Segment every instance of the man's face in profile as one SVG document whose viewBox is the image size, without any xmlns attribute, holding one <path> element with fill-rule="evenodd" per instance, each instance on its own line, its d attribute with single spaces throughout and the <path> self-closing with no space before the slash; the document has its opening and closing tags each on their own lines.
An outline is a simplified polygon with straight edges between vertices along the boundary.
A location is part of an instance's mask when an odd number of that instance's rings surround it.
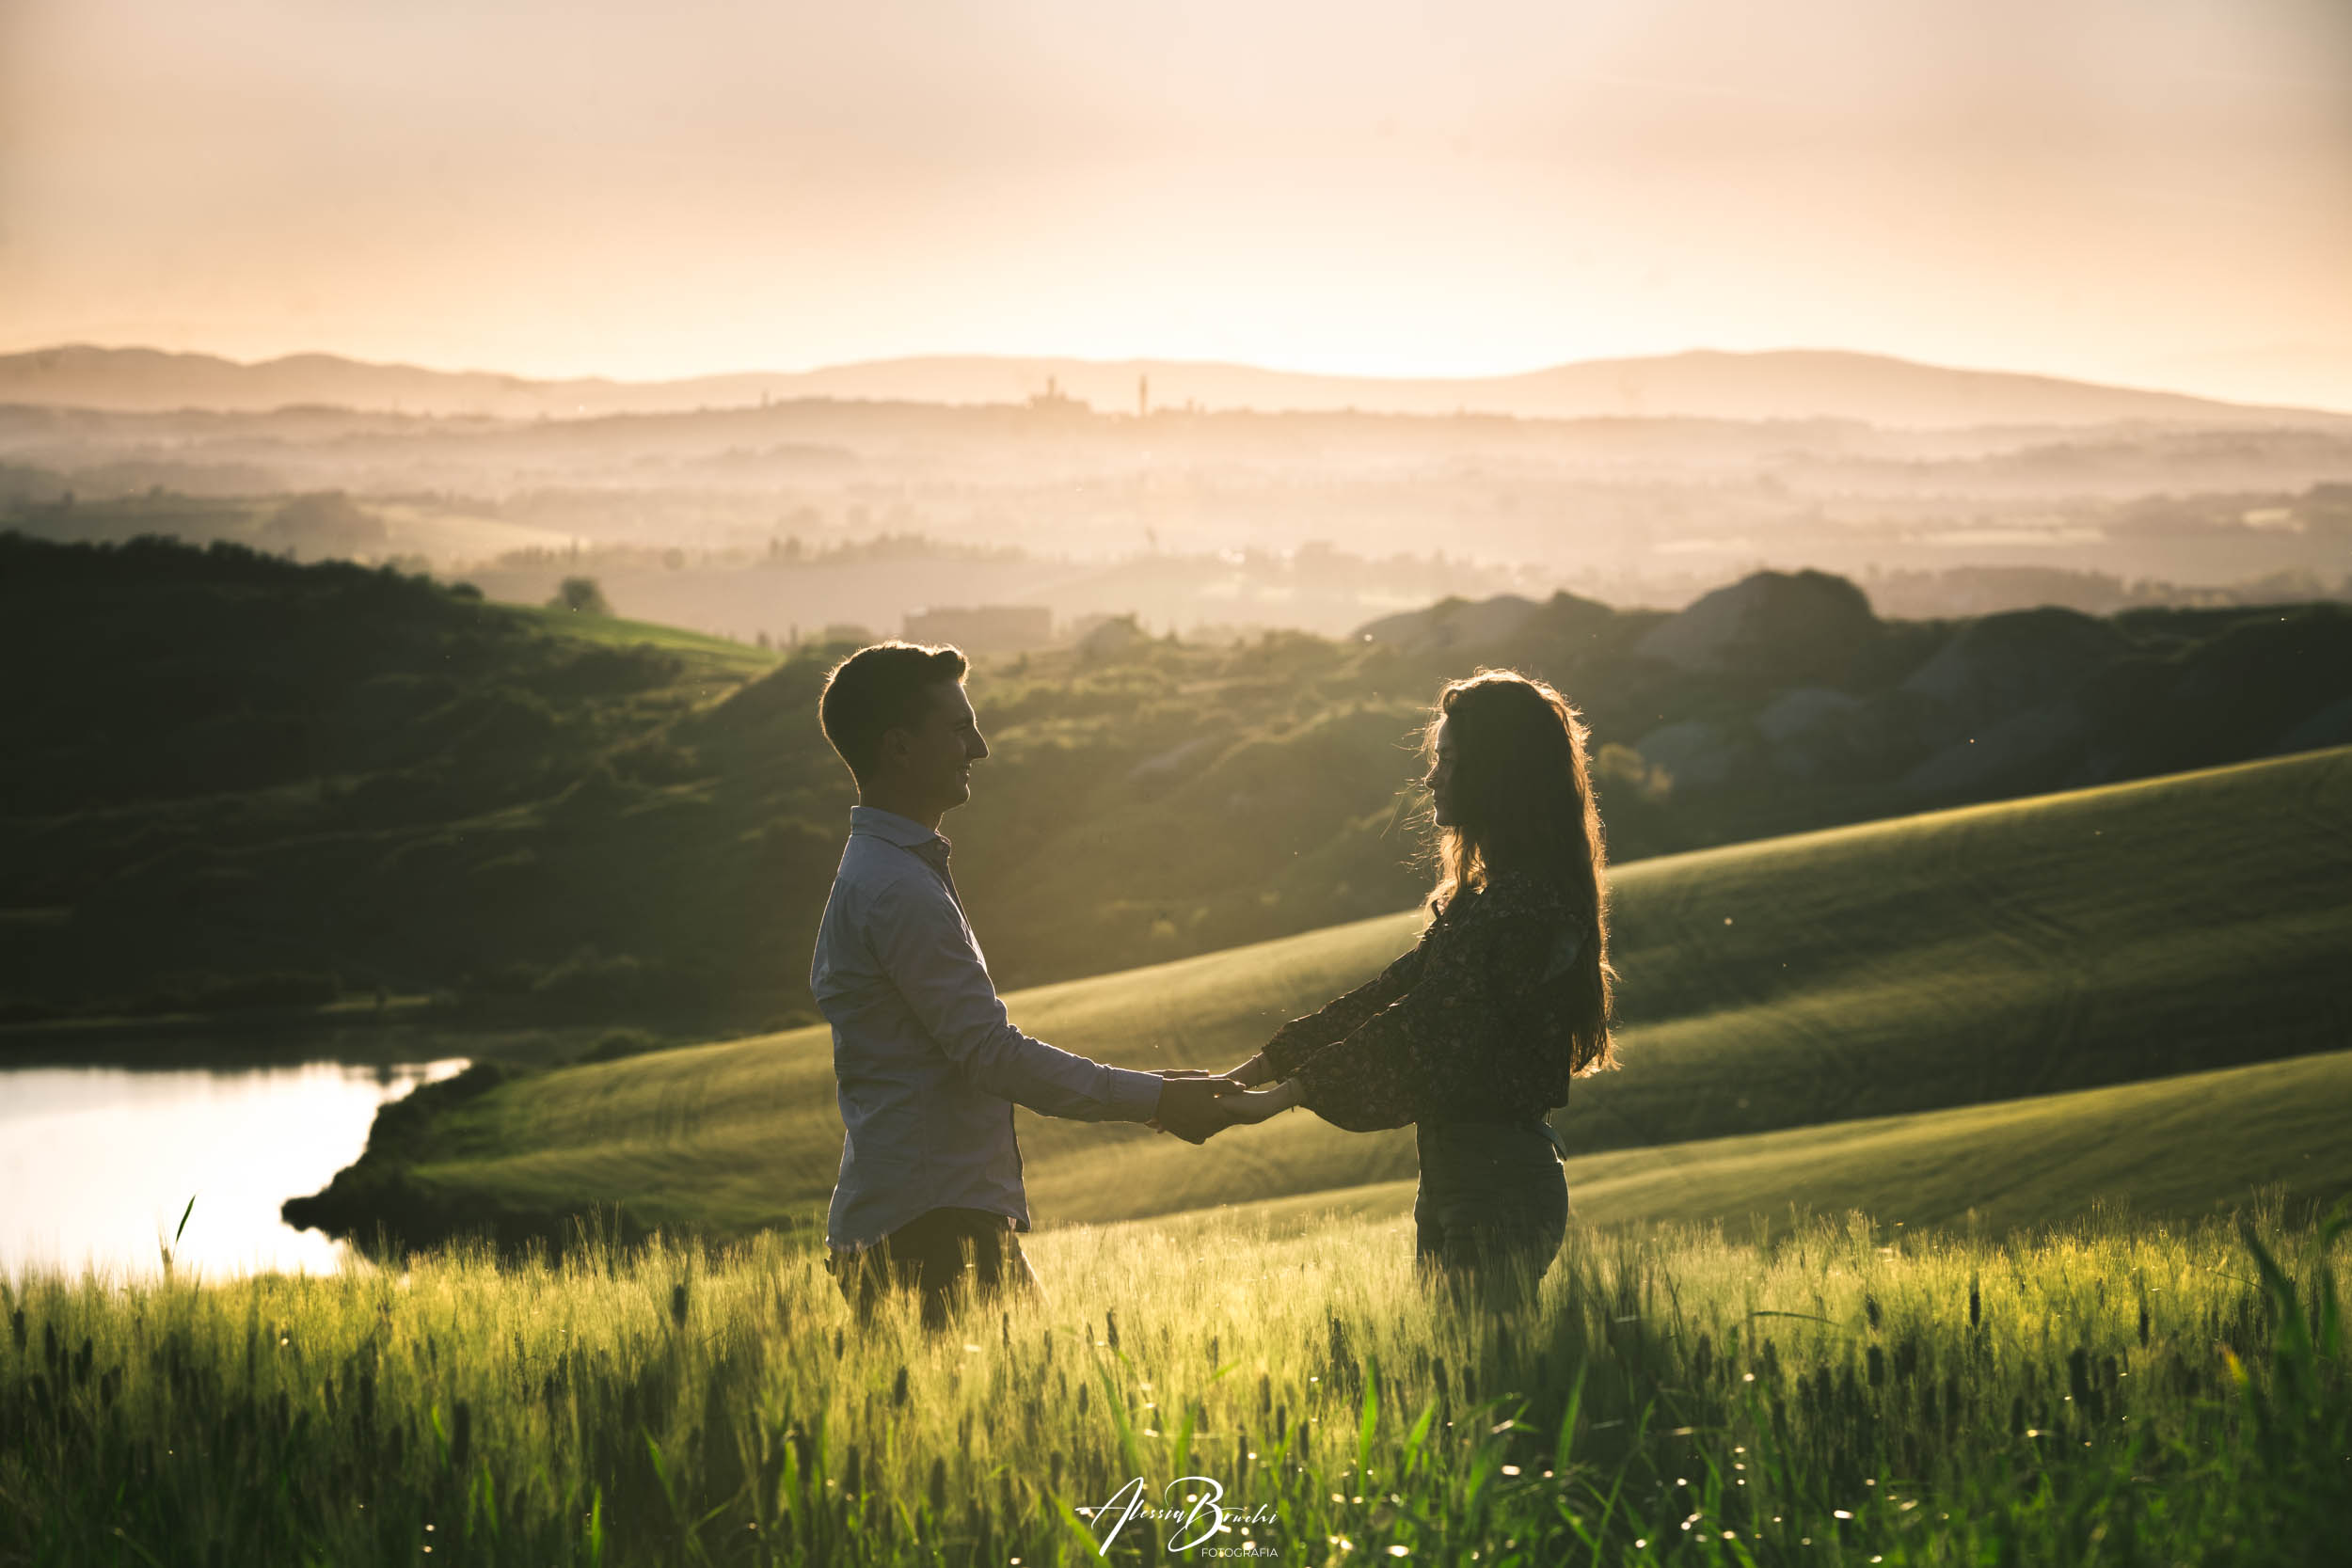
<svg viewBox="0 0 2352 1568">
<path fill-rule="evenodd" d="M 929 689 L 930 705 L 922 718 L 908 729 L 907 764 L 910 781 L 927 800 L 946 810 L 965 802 L 970 797 L 971 765 L 990 754 L 961 682 L 943 681 Z"/>
</svg>

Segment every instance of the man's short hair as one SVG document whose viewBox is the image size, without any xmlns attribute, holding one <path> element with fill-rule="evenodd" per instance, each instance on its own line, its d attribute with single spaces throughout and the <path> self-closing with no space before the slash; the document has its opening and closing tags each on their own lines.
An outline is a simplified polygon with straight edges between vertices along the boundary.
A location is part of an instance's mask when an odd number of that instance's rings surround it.
<svg viewBox="0 0 2352 1568">
<path fill-rule="evenodd" d="M 862 648 L 830 671 L 820 696 L 819 718 L 825 736 L 857 779 L 864 781 L 879 759 L 882 738 L 888 730 L 918 723 L 928 711 L 930 689 L 947 681 L 961 681 L 969 667 L 963 653 L 952 646 L 931 646 L 894 641 Z"/>
</svg>

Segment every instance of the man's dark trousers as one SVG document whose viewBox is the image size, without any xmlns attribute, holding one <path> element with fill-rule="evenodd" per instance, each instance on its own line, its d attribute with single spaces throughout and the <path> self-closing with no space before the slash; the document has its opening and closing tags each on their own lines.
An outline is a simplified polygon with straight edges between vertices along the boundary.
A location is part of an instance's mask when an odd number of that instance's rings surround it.
<svg viewBox="0 0 2352 1568">
<path fill-rule="evenodd" d="M 956 1301 L 985 1295 L 1006 1288 L 1024 1289 L 1034 1277 L 1008 1216 L 984 1210 L 945 1207 L 930 1210 L 867 1247 L 855 1252 L 834 1252 L 828 1265 L 862 1323 L 870 1320 L 885 1290 L 919 1291 L 922 1321 L 926 1329 L 944 1329 Z"/>
</svg>

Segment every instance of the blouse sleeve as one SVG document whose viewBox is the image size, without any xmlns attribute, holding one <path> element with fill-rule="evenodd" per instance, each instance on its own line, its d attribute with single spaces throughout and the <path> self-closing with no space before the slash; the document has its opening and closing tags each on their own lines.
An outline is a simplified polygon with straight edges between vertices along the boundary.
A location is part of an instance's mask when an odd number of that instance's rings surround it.
<svg viewBox="0 0 2352 1568">
<path fill-rule="evenodd" d="M 1407 1125 L 1428 1116 L 1477 1115 L 1480 1105 L 1556 1105 L 1564 1101 L 1565 1069 L 1523 1025 L 1527 1004 L 1561 967 L 1563 948 L 1581 947 L 1581 932 L 1564 928 L 1558 912 L 1506 898 L 1480 898 L 1479 907 L 1432 942 L 1417 983 L 1346 1036 L 1308 1054 L 1293 1072 L 1304 1089 L 1303 1103 L 1343 1131 L 1368 1132 Z"/>
<path fill-rule="evenodd" d="M 1316 1012 L 1283 1024 L 1267 1041 L 1262 1053 L 1278 1078 L 1288 1078 L 1302 1058 L 1349 1034 L 1382 1008 L 1396 1001 L 1421 977 L 1431 941 L 1427 929 L 1418 944 L 1392 962 L 1375 978 L 1339 997 Z"/>
</svg>

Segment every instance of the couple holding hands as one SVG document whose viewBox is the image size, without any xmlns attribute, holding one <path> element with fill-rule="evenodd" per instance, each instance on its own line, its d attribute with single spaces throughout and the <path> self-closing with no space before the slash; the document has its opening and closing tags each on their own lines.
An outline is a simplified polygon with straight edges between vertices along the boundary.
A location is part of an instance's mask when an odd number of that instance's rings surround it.
<svg viewBox="0 0 2352 1568">
<path fill-rule="evenodd" d="M 940 817 L 970 798 L 972 765 L 989 754 L 963 685 L 968 664 L 958 650 L 891 642 L 862 649 L 832 671 L 819 704 L 823 733 L 856 778 L 859 802 L 817 940 L 811 987 L 832 1031 L 845 1147 L 828 1217 L 829 1268 L 863 1317 L 892 1289 L 918 1291 L 926 1325 L 944 1326 L 956 1295 L 1034 1278 L 1014 1236 L 1029 1227 L 1012 1106 L 1081 1120 L 1145 1122 L 1192 1142 L 1302 1105 L 1346 1132 L 1416 1126 L 1422 1177 L 1414 1209 L 1417 1258 L 1435 1271 L 1467 1276 L 1500 1265 L 1532 1287 L 1564 1242 L 1568 1205 L 1559 1141 L 1544 1117 L 1566 1100 L 1570 1079 L 1613 1065 L 1602 834 L 1589 778 L 1584 729 L 1570 705 L 1541 680 L 1488 671 L 1445 687 L 1425 735 L 1438 875 L 1422 937 L 1375 979 L 1278 1030 L 1254 1056 L 1228 1073 L 1133 1071 L 1098 1063 L 1032 1038 L 1009 1022 L 957 892 Z"/>
</svg>

